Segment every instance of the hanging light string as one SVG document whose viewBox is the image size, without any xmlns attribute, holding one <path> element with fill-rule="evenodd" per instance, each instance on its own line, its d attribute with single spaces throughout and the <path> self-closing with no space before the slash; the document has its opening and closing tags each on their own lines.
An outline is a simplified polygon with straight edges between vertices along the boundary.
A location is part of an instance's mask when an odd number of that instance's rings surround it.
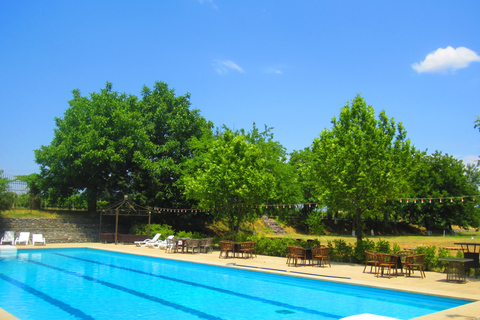
<svg viewBox="0 0 480 320">
<path fill-rule="evenodd" d="M 305 207 L 314 208 L 318 208 L 320 202 L 314 202 L 310 203 L 290 204 L 241 204 L 230 206 L 223 206 L 215 207 L 204 210 L 188 208 L 190 209 L 179 209 L 155 207 L 152 207 L 151 210 L 161 212 L 169 212 L 192 213 L 222 210 L 235 207 L 236 208 L 240 207 L 251 208 L 261 208 L 292 209 L 290 208 L 298 209 L 302 209 Z M 436 203 L 434 202 L 443 203 L 452 203 L 456 200 L 460 200 L 462 202 L 469 200 L 475 201 L 477 196 L 478 195 L 467 195 L 469 196 L 443 197 L 438 197 L 418 198 L 414 197 L 410 198 L 382 198 L 385 203 L 389 202 L 393 203 L 397 202 L 398 203 L 408 204 L 412 203 L 415 204 Z M 377 202 L 382 199 L 377 198 L 373 201 Z"/>
</svg>

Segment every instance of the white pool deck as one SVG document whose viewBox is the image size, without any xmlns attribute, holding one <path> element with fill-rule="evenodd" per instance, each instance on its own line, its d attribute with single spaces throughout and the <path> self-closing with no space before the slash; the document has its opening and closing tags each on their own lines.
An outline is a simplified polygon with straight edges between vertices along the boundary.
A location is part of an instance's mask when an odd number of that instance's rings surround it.
<svg viewBox="0 0 480 320">
<path fill-rule="evenodd" d="M 219 252 L 207 253 L 166 253 L 165 250 L 143 247 L 137 247 L 133 245 L 90 243 L 81 243 L 77 244 L 49 244 L 45 246 L 17 245 L 18 249 L 65 248 L 89 248 L 149 256 L 221 266 L 226 266 L 293 276 L 305 277 L 315 279 L 353 284 L 433 295 L 471 300 L 476 302 L 417 318 L 414 320 L 440 320 L 444 319 L 467 320 L 480 320 L 480 276 L 477 280 L 474 276 L 467 276 L 467 283 L 456 283 L 446 282 L 446 274 L 437 272 L 426 272 L 426 277 L 422 279 L 417 271 L 410 277 L 401 276 L 389 278 L 385 276 L 377 278 L 373 273 L 369 273 L 369 266 L 364 274 L 363 271 L 364 265 L 332 262 L 331 267 L 293 266 L 287 266 L 285 258 L 259 255 L 254 259 L 232 258 L 219 258 Z M 5 320 L 18 319 L 0 308 L 0 319 Z"/>
</svg>

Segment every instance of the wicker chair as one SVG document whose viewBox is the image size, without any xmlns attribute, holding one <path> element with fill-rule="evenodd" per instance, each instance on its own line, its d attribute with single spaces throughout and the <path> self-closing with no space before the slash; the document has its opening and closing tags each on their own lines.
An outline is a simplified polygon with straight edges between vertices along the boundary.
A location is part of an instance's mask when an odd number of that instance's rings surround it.
<svg viewBox="0 0 480 320">
<path fill-rule="evenodd" d="M 255 242 L 250 241 L 244 242 L 240 243 L 239 250 L 240 253 L 242 253 L 242 257 L 244 258 L 248 258 L 249 255 L 252 259 L 255 246 Z"/>
<path fill-rule="evenodd" d="M 199 245 L 200 250 L 200 252 L 203 247 L 203 252 L 206 253 L 207 253 L 209 249 L 211 253 L 213 251 L 212 247 L 212 243 L 213 239 L 211 238 L 206 238 L 201 240 Z"/>
<path fill-rule="evenodd" d="M 287 259 L 286 264 L 289 265 L 295 254 L 295 246 L 291 245 L 288 245 L 287 248 Z"/>
<path fill-rule="evenodd" d="M 228 255 L 230 251 L 233 255 L 234 258 L 235 254 L 235 243 L 232 241 L 221 241 L 220 244 L 221 249 L 219 257 L 220 259 L 224 253 L 225 254 L 225 258 L 228 258 Z"/>
<path fill-rule="evenodd" d="M 384 269 L 387 268 L 388 270 L 388 274 L 389 278 L 391 277 L 392 269 L 394 269 L 396 278 L 398 276 L 397 267 L 397 261 L 398 257 L 395 255 L 389 254 L 377 253 L 378 261 L 377 278 L 379 275 L 381 270 L 382 277 L 384 273 Z"/>
<path fill-rule="evenodd" d="M 326 266 L 327 262 L 330 268 L 331 266 L 329 258 L 329 248 L 327 247 L 321 247 L 319 248 L 313 248 L 312 250 L 312 254 L 313 262 L 316 260 L 318 261 L 318 265 L 321 266 Z M 315 263 L 312 264 L 314 265 Z"/>
<path fill-rule="evenodd" d="M 419 270 L 420 272 L 421 278 L 426 277 L 424 270 L 424 266 L 425 254 L 421 254 L 417 255 L 413 255 L 406 257 L 405 268 L 405 276 L 410 276 L 411 272 L 413 273 L 413 270 Z"/>
<path fill-rule="evenodd" d="M 318 258 L 321 254 L 321 247 L 316 247 L 312 248 L 312 265 L 315 266 L 315 262 L 318 261 L 318 265 L 320 265 L 320 260 Z"/>
<path fill-rule="evenodd" d="M 295 261 L 295 267 L 297 267 L 299 258 L 300 259 L 303 259 L 304 264 L 306 267 L 306 253 L 308 251 L 304 248 L 298 246 L 294 246 L 291 254 L 291 258 L 290 263 L 292 259 L 293 260 Z"/>
<path fill-rule="evenodd" d="M 375 268 L 375 275 L 377 272 L 377 268 L 378 264 L 377 255 L 375 251 L 367 250 L 365 250 L 365 266 L 363 272 L 364 274 L 366 269 L 366 268 L 369 264 L 370 266 L 370 273 L 372 272 L 372 268 Z"/>
<path fill-rule="evenodd" d="M 165 248 L 165 252 L 170 252 L 170 253 L 178 251 L 177 250 L 177 240 L 174 238 L 167 237 L 169 238 L 165 239 L 166 243 Z"/>
<path fill-rule="evenodd" d="M 190 239 L 186 241 L 186 252 L 188 253 L 191 248 L 191 253 L 195 253 L 195 247 L 197 250 L 199 254 L 200 250 L 200 239 Z"/>
</svg>

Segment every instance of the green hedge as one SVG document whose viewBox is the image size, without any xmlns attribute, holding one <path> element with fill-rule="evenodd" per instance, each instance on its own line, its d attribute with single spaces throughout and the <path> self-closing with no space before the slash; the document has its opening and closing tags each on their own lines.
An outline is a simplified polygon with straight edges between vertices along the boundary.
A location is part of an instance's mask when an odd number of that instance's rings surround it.
<svg viewBox="0 0 480 320">
<path fill-rule="evenodd" d="M 176 237 L 181 238 L 201 239 L 207 237 L 203 234 L 198 232 L 194 232 L 180 231 L 176 232 L 172 227 L 166 224 L 150 224 L 150 233 L 153 237 L 156 233 L 161 233 L 161 238 L 162 240 L 166 238 L 171 235 L 175 235 Z M 140 224 L 132 227 L 129 233 L 136 234 L 147 234 L 148 230 L 148 224 Z"/>
</svg>

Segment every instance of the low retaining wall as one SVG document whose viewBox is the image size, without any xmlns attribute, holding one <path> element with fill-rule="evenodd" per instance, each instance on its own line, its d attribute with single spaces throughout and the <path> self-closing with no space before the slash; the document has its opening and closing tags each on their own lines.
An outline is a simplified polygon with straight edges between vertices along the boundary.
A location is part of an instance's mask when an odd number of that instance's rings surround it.
<svg viewBox="0 0 480 320">
<path fill-rule="evenodd" d="M 0 218 L 0 236 L 3 236 L 5 231 L 11 230 L 15 232 L 15 237 L 21 232 L 26 232 L 43 234 L 47 243 L 66 243 L 99 242 L 99 220 L 89 219 L 77 219 L 73 220 L 67 219 L 13 218 Z M 102 232 L 115 232 L 115 227 L 114 225 L 102 223 Z M 121 233 L 127 233 L 123 229 Z"/>
</svg>

